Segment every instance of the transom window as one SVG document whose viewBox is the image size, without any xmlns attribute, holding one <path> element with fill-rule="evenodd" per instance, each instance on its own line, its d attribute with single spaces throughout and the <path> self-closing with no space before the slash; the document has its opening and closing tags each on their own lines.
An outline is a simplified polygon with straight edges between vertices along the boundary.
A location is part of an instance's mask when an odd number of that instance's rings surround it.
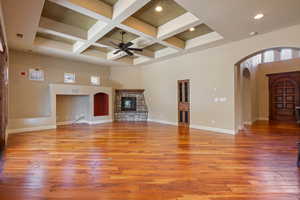
<svg viewBox="0 0 300 200">
<path fill-rule="evenodd" d="M 300 49 L 296 48 L 276 48 L 269 50 L 260 52 L 253 56 L 243 61 L 241 64 L 242 65 L 249 67 L 254 67 L 262 63 L 267 63 L 271 62 L 287 60 L 296 58 L 300 58 Z"/>
<path fill-rule="evenodd" d="M 285 60 L 292 59 L 293 55 L 292 56 L 293 52 L 292 49 L 282 49 L 280 53 L 280 58 L 281 60 Z"/>
</svg>

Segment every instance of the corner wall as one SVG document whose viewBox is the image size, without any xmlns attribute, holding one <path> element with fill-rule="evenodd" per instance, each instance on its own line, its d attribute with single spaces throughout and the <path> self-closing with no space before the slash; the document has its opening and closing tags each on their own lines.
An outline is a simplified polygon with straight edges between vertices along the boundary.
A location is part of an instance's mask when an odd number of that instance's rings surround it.
<svg viewBox="0 0 300 200">
<path fill-rule="evenodd" d="M 64 83 L 64 72 L 74 72 L 76 77 L 76 84 L 66 84 L 68 85 L 91 85 L 90 80 L 90 76 L 100 76 L 101 82 L 101 86 L 110 86 L 111 84 L 109 79 L 110 75 L 110 71 L 109 67 L 100 66 L 86 63 L 73 61 L 54 57 L 35 54 L 18 51 L 10 51 L 9 82 L 9 113 L 8 128 L 10 132 L 13 130 L 32 130 L 36 127 L 53 128 L 53 123 L 50 123 L 51 113 L 51 102 L 49 84 L 55 84 Z M 28 72 L 30 68 L 38 68 L 44 70 L 45 76 L 45 81 L 32 81 L 28 79 Z M 26 76 L 22 76 L 20 72 L 27 72 Z M 78 110 L 73 113 L 78 113 L 80 109 Z M 28 127 L 28 123 L 31 127 Z"/>
<path fill-rule="evenodd" d="M 48 117 L 51 113 L 49 91 L 49 84 L 58 83 L 64 83 L 64 72 L 74 72 L 76 77 L 76 81 L 75 85 L 91 85 L 90 80 L 90 75 L 101 76 L 101 86 L 110 86 L 109 77 L 110 72 L 109 67 L 105 67 L 63 59 L 17 51 L 10 51 L 10 76 L 9 95 L 10 99 L 9 110 L 9 118 L 25 118 Z M 38 68 L 44 70 L 45 76 L 45 81 L 32 81 L 28 79 L 28 70 L 31 68 Z M 21 72 L 26 72 L 27 76 L 21 76 Z"/>
</svg>

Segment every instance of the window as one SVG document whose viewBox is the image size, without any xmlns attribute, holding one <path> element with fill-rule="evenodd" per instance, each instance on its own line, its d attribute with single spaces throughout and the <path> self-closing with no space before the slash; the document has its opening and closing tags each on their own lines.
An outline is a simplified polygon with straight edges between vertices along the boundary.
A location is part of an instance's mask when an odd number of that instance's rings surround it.
<svg viewBox="0 0 300 200">
<path fill-rule="evenodd" d="M 292 52 L 293 54 L 292 49 L 282 49 L 280 53 L 280 58 L 281 60 L 285 60 L 292 59 Z"/>
<path fill-rule="evenodd" d="M 274 62 L 274 51 L 273 50 L 269 50 L 269 51 L 264 52 L 264 62 Z"/>
<path fill-rule="evenodd" d="M 65 73 L 64 76 L 64 82 L 67 83 L 75 83 L 75 73 Z"/>
<path fill-rule="evenodd" d="M 257 66 L 257 65 L 261 64 L 262 60 L 262 54 L 259 54 L 253 57 L 252 58 L 252 62 L 253 66 Z"/>
<path fill-rule="evenodd" d="M 38 81 L 44 81 L 44 71 L 39 69 L 29 69 L 29 80 Z"/>
<path fill-rule="evenodd" d="M 98 76 L 91 76 L 91 79 L 90 80 L 92 85 L 100 85 L 100 77 Z"/>
</svg>

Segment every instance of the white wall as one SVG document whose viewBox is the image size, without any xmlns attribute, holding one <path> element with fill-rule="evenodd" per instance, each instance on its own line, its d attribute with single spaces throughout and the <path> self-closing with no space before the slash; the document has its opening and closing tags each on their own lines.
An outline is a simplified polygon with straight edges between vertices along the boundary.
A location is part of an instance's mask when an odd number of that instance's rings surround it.
<svg viewBox="0 0 300 200">
<path fill-rule="evenodd" d="M 227 44 L 222 46 L 184 55 L 164 61 L 151 64 L 142 67 L 143 82 L 145 90 L 146 98 L 149 108 L 149 115 L 152 119 L 174 123 L 177 123 L 177 80 L 186 79 L 191 79 L 191 123 L 193 126 L 218 128 L 222 131 L 227 132 L 235 132 L 238 128 L 235 117 L 236 113 L 235 100 L 235 63 L 247 56 L 260 50 L 275 47 L 287 46 L 292 47 L 300 47 L 300 26 L 298 25 L 262 35 L 260 35 L 247 39 Z M 218 98 L 223 97 L 227 98 L 227 102 L 213 102 L 216 97 Z"/>
</svg>

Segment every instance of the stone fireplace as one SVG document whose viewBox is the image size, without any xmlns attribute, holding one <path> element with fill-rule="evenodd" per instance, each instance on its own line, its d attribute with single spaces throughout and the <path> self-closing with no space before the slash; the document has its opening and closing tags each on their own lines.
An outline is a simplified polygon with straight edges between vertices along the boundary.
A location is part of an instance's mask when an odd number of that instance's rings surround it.
<svg viewBox="0 0 300 200">
<path fill-rule="evenodd" d="M 116 90 L 115 101 L 115 121 L 147 121 L 148 116 L 148 112 L 144 96 L 144 90 L 133 89 L 129 90 L 128 89 L 126 90 Z"/>
<path fill-rule="evenodd" d="M 121 97 L 121 110 L 122 112 L 131 111 L 136 111 L 136 97 Z"/>
</svg>

